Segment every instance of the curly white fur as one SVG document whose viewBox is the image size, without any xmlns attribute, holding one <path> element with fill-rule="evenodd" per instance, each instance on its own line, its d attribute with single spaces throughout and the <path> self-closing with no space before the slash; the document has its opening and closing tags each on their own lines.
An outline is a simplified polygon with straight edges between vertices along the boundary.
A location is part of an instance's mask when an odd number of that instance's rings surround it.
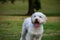
<svg viewBox="0 0 60 40">
<path fill-rule="evenodd" d="M 20 40 L 41 40 L 44 29 L 43 31 L 43 24 L 46 22 L 47 18 L 42 12 L 34 12 L 36 13 L 32 14 L 32 16 L 28 18 L 25 19 L 23 24 L 21 36 Z M 35 28 L 34 25 L 35 19 L 38 19 L 39 24 L 40 23 L 38 28 Z"/>
</svg>

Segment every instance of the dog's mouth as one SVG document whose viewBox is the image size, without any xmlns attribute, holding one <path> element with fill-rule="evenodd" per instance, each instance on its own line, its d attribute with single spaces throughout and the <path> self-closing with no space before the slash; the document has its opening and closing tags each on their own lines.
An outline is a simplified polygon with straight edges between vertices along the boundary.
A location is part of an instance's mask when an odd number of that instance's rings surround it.
<svg viewBox="0 0 60 40">
<path fill-rule="evenodd" d="M 39 20 L 35 20 L 34 25 L 37 29 L 40 25 L 41 24 L 37 21 Z"/>
</svg>

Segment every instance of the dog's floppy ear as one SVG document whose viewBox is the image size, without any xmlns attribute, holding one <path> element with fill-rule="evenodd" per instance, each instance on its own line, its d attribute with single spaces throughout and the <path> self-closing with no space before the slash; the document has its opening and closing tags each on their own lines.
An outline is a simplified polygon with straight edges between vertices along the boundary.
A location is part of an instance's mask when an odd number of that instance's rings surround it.
<svg viewBox="0 0 60 40">
<path fill-rule="evenodd" d="M 47 19 L 46 15 L 44 15 L 44 25 L 46 23 Z"/>
</svg>

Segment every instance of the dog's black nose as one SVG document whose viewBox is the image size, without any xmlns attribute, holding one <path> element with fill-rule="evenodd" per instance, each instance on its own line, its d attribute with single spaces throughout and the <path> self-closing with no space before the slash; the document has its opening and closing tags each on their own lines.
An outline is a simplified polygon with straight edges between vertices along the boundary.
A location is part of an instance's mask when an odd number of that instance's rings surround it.
<svg viewBox="0 0 60 40">
<path fill-rule="evenodd" d="M 35 19 L 35 21 L 38 21 L 38 19 Z"/>
</svg>

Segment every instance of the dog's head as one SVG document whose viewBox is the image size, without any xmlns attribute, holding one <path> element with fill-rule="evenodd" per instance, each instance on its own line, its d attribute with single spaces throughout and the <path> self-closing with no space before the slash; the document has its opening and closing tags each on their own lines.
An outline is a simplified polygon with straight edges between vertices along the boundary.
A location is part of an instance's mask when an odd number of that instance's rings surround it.
<svg viewBox="0 0 60 40">
<path fill-rule="evenodd" d="M 39 24 L 44 24 L 46 22 L 47 18 L 42 12 L 34 12 L 36 13 L 32 14 L 31 20 L 35 27 L 39 27 L 41 25 Z"/>
</svg>

